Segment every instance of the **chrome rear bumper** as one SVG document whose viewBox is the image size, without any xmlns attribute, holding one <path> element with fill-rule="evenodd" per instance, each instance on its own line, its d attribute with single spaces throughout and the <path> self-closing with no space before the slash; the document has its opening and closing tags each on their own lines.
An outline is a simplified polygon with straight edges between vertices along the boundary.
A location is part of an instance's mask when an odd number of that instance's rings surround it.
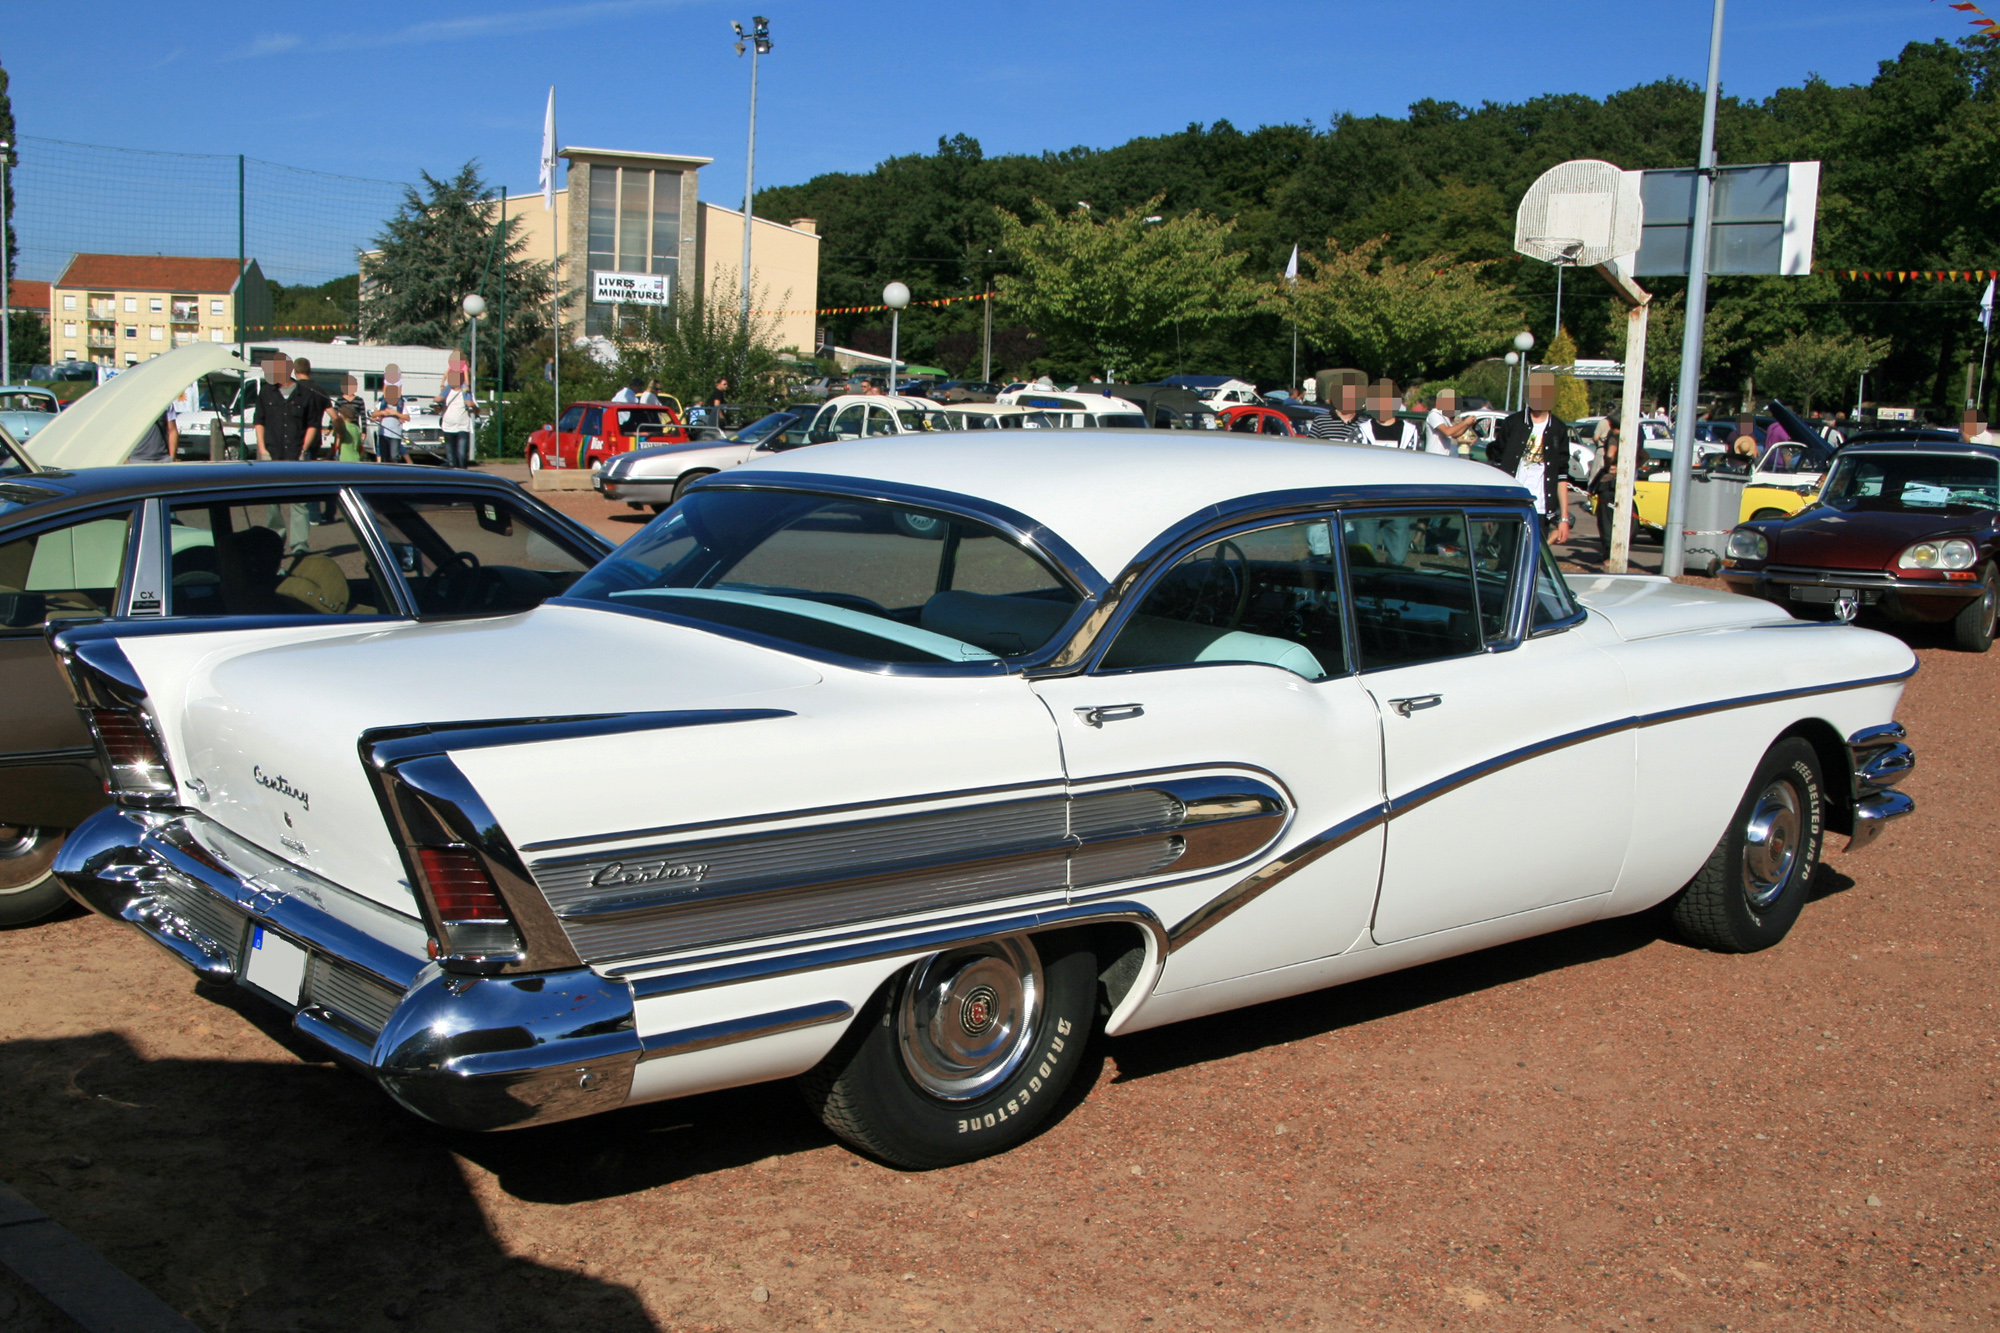
<svg viewBox="0 0 2000 1333">
<path fill-rule="evenodd" d="M 1913 798 L 1892 788 L 1915 768 L 1915 754 L 1905 742 L 1906 732 L 1902 724 L 1894 722 L 1861 730 L 1849 737 L 1848 744 L 1853 763 L 1853 829 L 1847 850 L 1855 850 L 1871 844 L 1892 821 L 1915 811 Z"/>
<path fill-rule="evenodd" d="M 54 870 L 73 899 L 107 917 L 126 922 L 206 979 L 234 984 L 292 1013 L 295 1029 L 378 1081 L 393 1098 L 415 1113 L 444 1125 L 481 1130 L 518 1127 L 612 1110 L 626 1100 L 640 1052 L 631 985 L 584 969 L 505 977 L 472 977 L 444 973 L 424 957 L 424 926 L 271 856 L 195 813 L 150 814 L 116 807 L 99 812 L 70 834 Z M 256 930 L 272 932 L 307 955 L 297 994 L 275 994 L 247 978 L 250 943 Z"/>
</svg>

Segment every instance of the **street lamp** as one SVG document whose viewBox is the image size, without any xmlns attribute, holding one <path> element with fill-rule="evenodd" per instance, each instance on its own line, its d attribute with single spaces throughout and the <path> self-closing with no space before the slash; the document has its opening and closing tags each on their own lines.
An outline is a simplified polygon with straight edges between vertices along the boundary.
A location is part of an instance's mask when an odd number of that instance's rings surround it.
<svg viewBox="0 0 2000 1333">
<path fill-rule="evenodd" d="M 772 50 L 767 17 L 754 15 L 750 32 L 746 34 L 741 23 L 732 21 L 731 26 L 737 37 L 734 49 L 739 58 L 745 53 L 747 40 L 752 60 L 748 147 L 746 158 L 746 180 L 741 267 L 741 322 L 747 337 L 751 296 L 752 220 L 758 64 L 758 58 Z"/>
<path fill-rule="evenodd" d="M 893 396 L 897 390 L 897 366 L 899 350 L 899 319 L 901 310 L 910 304 L 911 296 L 909 288 L 901 281 L 893 281 L 883 288 L 883 300 L 892 312 L 892 330 L 891 353 L 887 392 Z"/>
<path fill-rule="evenodd" d="M 476 400 L 478 320 L 487 312 L 487 304 L 484 298 L 476 292 L 463 297 L 461 305 L 470 322 L 471 337 L 468 380 L 465 387 L 468 406 Z"/>
<path fill-rule="evenodd" d="M 1521 366 L 1519 378 L 1519 402 L 1517 407 L 1523 409 L 1527 407 L 1527 385 L 1529 369 L 1529 359 L 1528 354 L 1535 345 L 1535 339 L 1531 332 L 1523 330 L 1514 337 L 1513 344 L 1519 354 Z"/>
<path fill-rule="evenodd" d="M 1504 359 L 1507 369 L 1505 401 L 1506 409 L 1511 412 L 1514 408 L 1515 368 L 1519 363 L 1521 359 L 1519 352 L 1509 350 L 1505 355 Z"/>
</svg>

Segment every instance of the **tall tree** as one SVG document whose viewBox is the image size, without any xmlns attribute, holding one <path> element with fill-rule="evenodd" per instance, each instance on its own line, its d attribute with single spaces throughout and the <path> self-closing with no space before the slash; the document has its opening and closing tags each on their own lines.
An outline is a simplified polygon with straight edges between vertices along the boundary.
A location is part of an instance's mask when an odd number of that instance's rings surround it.
<svg viewBox="0 0 2000 1333">
<path fill-rule="evenodd" d="M 1266 301 L 1296 321 L 1303 337 L 1314 347 L 1373 376 L 1384 375 L 1404 383 L 1458 370 L 1472 360 L 1498 350 L 1516 328 L 1519 311 L 1509 291 L 1484 285 L 1479 264 L 1404 264 L 1386 255 L 1386 239 L 1376 236 L 1346 251 L 1331 240 L 1323 252 L 1302 254 L 1302 266 L 1311 272 L 1296 284 L 1279 287 Z"/>
<path fill-rule="evenodd" d="M 1079 368 L 1117 379 L 1154 374 L 1172 347 L 1175 325 L 1198 328 L 1251 307 L 1254 296 L 1240 274 L 1246 256 L 1227 247 L 1234 226 L 1197 211 L 1170 218 L 1155 212 L 1163 198 L 1158 196 L 1105 218 L 1084 204 L 1065 214 L 1037 199 L 1027 220 L 1010 213 L 1001 213 L 1001 240 L 1019 272 L 1001 276 L 999 291 L 1011 312 L 1082 360 Z"/>
<path fill-rule="evenodd" d="M 1804 412 L 1813 412 L 1815 402 L 1839 401 L 1845 393 L 1855 388 L 1861 373 L 1879 364 L 1888 350 L 1888 340 L 1831 336 L 1801 331 L 1759 351 L 1755 362 L 1759 386 L 1767 391 L 1801 400 Z"/>
<path fill-rule="evenodd" d="M 521 219 L 508 217 L 504 235 L 499 236 L 499 213 L 474 162 L 468 162 L 448 181 L 421 172 L 421 187 L 407 187 L 403 204 L 376 239 L 377 251 L 364 260 L 360 291 L 361 335 L 374 342 L 456 347 L 463 341 L 466 319 L 461 306 L 465 296 L 478 291 L 497 313 L 504 269 L 510 348 L 517 362 L 546 331 L 551 282 L 549 266 L 526 258 Z"/>
</svg>

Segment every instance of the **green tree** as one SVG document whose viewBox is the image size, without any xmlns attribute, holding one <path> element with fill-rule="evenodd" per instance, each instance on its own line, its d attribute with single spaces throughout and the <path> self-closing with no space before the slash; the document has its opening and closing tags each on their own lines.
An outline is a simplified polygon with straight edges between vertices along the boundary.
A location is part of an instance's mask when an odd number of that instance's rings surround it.
<svg viewBox="0 0 2000 1333">
<path fill-rule="evenodd" d="M 1589 415 L 1589 394 L 1586 382 L 1575 377 L 1558 373 L 1556 380 L 1556 400 L 1554 408 L 1555 415 L 1566 421 L 1574 421 Z M 1577 359 L 1576 343 L 1566 329 L 1559 331 L 1547 351 L 1547 365 L 1574 366 Z"/>
<path fill-rule="evenodd" d="M 1805 332 L 1795 333 L 1758 353 L 1756 363 L 1758 383 L 1763 390 L 1803 401 L 1803 412 L 1812 413 L 1815 400 L 1838 400 L 1857 384 L 1859 374 L 1879 364 L 1890 348 L 1887 340 L 1833 336 Z"/>
<path fill-rule="evenodd" d="M 1403 383 L 1454 370 L 1499 348 L 1516 328 L 1520 312 L 1510 292 L 1483 284 L 1479 264 L 1405 264 L 1386 255 L 1386 238 L 1375 237 L 1345 251 L 1331 239 L 1323 253 L 1302 254 L 1302 268 L 1311 271 L 1294 285 L 1281 285 L 1266 302 L 1296 322 L 1304 340 L 1336 361 L 1364 368 L 1372 376 L 1385 375 Z"/>
<path fill-rule="evenodd" d="M 550 266 L 526 258 L 520 218 L 508 218 L 505 235 L 496 239 L 498 211 L 484 200 L 488 190 L 474 162 L 468 162 L 449 181 L 423 173 L 419 187 L 406 188 L 404 203 L 376 239 L 377 251 L 364 259 L 360 296 L 360 333 L 370 341 L 452 348 L 463 343 L 466 321 L 461 304 L 465 296 L 478 291 L 497 314 L 505 275 L 510 357 L 519 365 L 526 359 L 521 354 L 547 332 L 546 315 L 551 289 Z"/>
<path fill-rule="evenodd" d="M 784 368 L 776 345 L 776 319 L 755 312 L 772 304 L 765 293 L 756 293 L 747 329 L 734 299 L 699 301 L 685 285 L 678 287 L 672 306 L 637 317 L 613 342 L 617 352 L 617 382 L 627 382 L 633 377 L 658 381 L 661 390 L 688 406 L 706 400 L 719 380 L 728 379 L 732 401 L 777 404 L 785 390 Z M 717 270 L 710 289 L 726 295 L 738 289 L 733 270 Z"/>
<path fill-rule="evenodd" d="M 1254 296 L 1241 275 L 1245 255 L 1227 249 L 1233 226 L 1197 211 L 1170 218 L 1155 213 L 1164 197 L 1158 196 L 1103 219 L 1086 206 L 1064 214 L 1037 199 L 1030 220 L 1002 212 L 1001 240 L 1020 271 L 1000 277 L 1000 293 L 1012 314 L 1084 358 L 1082 366 L 1116 380 L 1153 374 L 1171 348 L 1175 326 L 1198 328 L 1251 307 Z"/>
</svg>

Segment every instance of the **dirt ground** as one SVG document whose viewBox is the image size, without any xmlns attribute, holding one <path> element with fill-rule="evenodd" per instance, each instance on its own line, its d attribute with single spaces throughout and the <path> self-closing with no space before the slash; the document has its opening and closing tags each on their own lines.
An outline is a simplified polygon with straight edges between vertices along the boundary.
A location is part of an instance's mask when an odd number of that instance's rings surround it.
<svg viewBox="0 0 2000 1333">
<path fill-rule="evenodd" d="M 1606 922 L 1367 982 L 1101 1044 L 1060 1122 L 1010 1156 L 922 1175 L 887 1170 L 835 1144 L 786 1085 L 745 1089 L 512 1134 L 475 1136 L 429 1128 L 301 1046 L 254 1006 L 208 989 L 128 930 L 82 914 L 0 936 L 0 1176 L 208 1330 L 829 1329 L 989 1330 L 1350 1329 L 1964 1330 L 2000 1327 L 2000 1100 L 1996 1100 L 1993 978 L 2000 963 L 2000 875 L 1989 795 L 2000 728 L 2000 656 L 1959 655 L 1928 637 L 1902 711 L 1921 763 L 1907 785 L 1921 809 L 1864 853 L 1832 854 L 1794 936 L 1766 954 L 1725 958 L 1673 943 L 1650 918 Z M 0 1274 L 0 1326 L 38 1332 L 65 1326 L 29 1292 Z M 630 534 L 594 496 L 571 511 Z"/>
</svg>

